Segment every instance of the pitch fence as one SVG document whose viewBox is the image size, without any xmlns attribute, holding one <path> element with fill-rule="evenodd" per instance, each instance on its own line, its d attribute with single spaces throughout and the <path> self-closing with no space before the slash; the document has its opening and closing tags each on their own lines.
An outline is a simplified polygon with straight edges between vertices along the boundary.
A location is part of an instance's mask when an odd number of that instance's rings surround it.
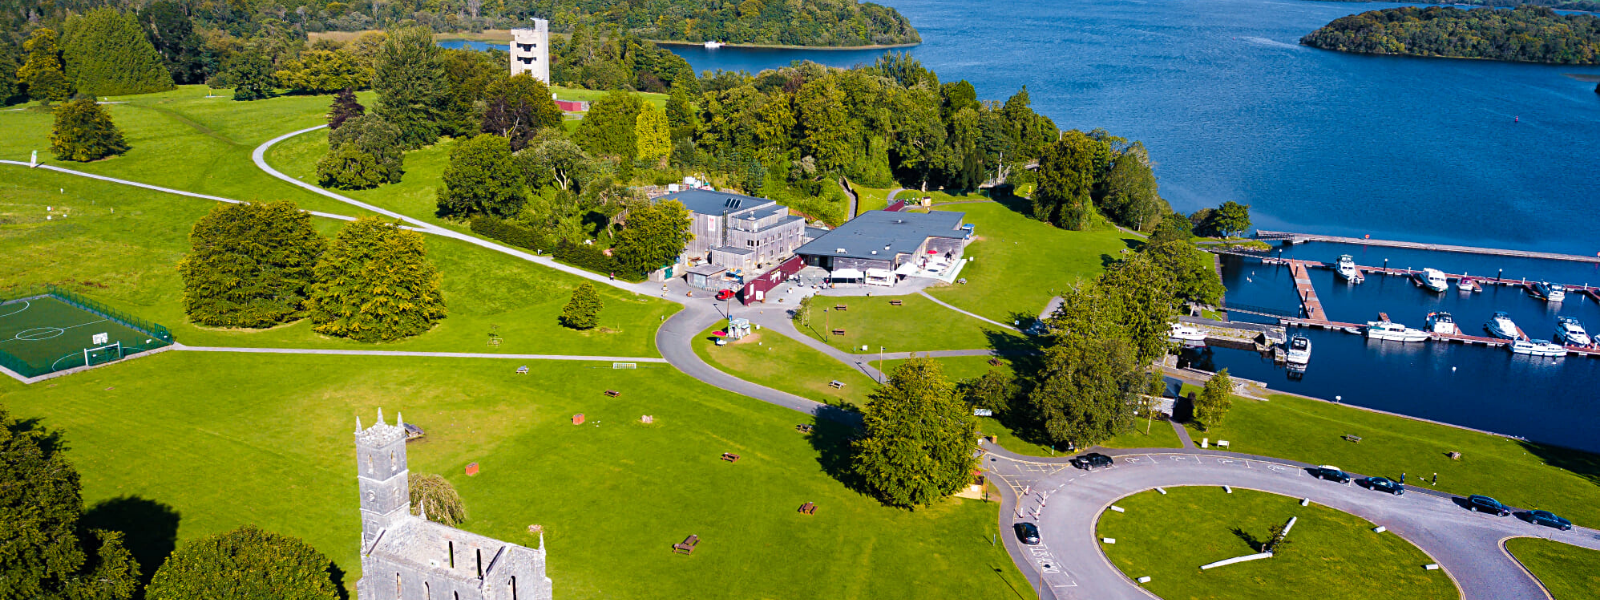
<svg viewBox="0 0 1600 600">
<path fill-rule="evenodd" d="M 71 291 L 52 285 L 24 288 L 0 298 L 0 304 L 51 297 L 73 307 L 85 311 L 149 336 L 151 343 L 139 346 L 119 345 L 118 359 L 171 345 L 175 342 L 169 329 L 161 325 L 133 316 Z M 28 378 L 36 377 L 54 372 L 93 365 L 71 362 L 40 367 L 32 365 L 18 357 L 0 349 L 0 366 Z"/>
<path fill-rule="evenodd" d="M 173 341 L 170 331 L 164 326 L 132 316 L 70 291 L 51 285 L 46 285 L 47 293 L 68 304 L 100 316 L 151 336 L 156 340 L 163 342 L 157 346 L 170 345 Z"/>
</svg>

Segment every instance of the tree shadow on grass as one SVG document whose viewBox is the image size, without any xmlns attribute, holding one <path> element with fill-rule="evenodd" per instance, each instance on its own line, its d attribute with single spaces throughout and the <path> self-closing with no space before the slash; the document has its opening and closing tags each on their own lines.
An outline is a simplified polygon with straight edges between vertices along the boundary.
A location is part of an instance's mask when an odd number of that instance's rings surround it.
<svg viewBox="0 0 1600 600">
<path fill-rule="evenodd" d="M 819 415 L 812 424 L 812 429 L 807 439 L 817 454 L 818 463 L 829 476 L 840 482 L 853 491 L 864 494 L 871 494 L 853 467 L 853 443 L 862 432 L 858 425 L 853 425 L 832 417 L 846 415 Z M 844 410 L 829 406 L 843 414 Z M 854 420 L 859 424 L 859 413 Z"/>
<path fill-rule="evenodd" d="M 136 496 L 121 496 L 101 501 L 84 512 L 79 525 L 85 529 L 100 529 L 120 531 L 124 534 L 124 545 L 139 563 L 141 587 L 148 584 L 155 573 L 175 548 L 180 515 L 175 509 L 166 504 Z"/>
<path fill-rule="evenodd" d="M 1257 552 L 1262 552 L 1263 545 L 1263 541 L 1256 538 L 1250 533 L 1238 527 L 1235 527 L 1230 530 L 1234 535 L 1242 540 L 1253 550 Z"/>
<path fill-rule="evenodd" d="M 1521 445 L 1528 452 L 1542 459 L 1546 464 L 1572 473 L 1595 485 L 1600 485 L 1600 454 L 1553 445 L 1522 441 Z"/>
</svg>

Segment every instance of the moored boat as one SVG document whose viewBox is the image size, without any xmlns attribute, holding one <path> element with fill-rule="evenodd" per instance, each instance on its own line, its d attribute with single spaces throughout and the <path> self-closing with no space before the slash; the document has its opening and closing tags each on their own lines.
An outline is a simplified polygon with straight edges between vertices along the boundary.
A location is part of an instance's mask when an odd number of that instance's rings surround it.
<svg viewBox="0 0 1600 600">
<path fill-rule="evenodd" d="M 1549 302 L 1555 303 L 1564 301 L 1565 295 L 1565 288 L 1561 284 L 1557 284 L 1546 282 L 1537 282 L 1530 287 L 1531 291 L 1537 296 L 1542 298 Z"/>
<path fill-rule="evenodd" d="M 1557 339 L 1569 345 L 1583 347 L 1590 346 L 1593 342 L 1580 321 L 1570 317 L 1558 317 L 1556 333 Z"/>
<path fill-rule="evenodd" d="M 1367 323 L 1366 336 L 1371 339 L 1406 342 L 1415 342 L 1427 340 L 1431 337 L 1427 331 L 1406 327 L 1401 324 L 1386 320 L 1372 321 Z"/>
<path fill-rule="evenodd" d="M 1360 283 L 1364 280 L 1364 276 L 1356 265 L 1351 255 L 1346 254 L 1340 256 L 1336 264 L 1335 271 L 1338 277 L 1352 283 Z"/>
<path fill-rule="evenodd" d="M 1482 290 L 1481 285 L 1477 283 L 1477 281 L 1464 275 L 1457 282 L 1458 289 L 1463 292 L 1477 292 Z"/>
<path fill-rule="evenodd" d="M 1502 339 L 1517 340 L 1522 338 L 1519 328 L 1515 324 L 1504 311 L 1496 311 L 1490 322 L 1485 325 L 1485 329 L 1491 334 Z"/>
<path fill-rule="evenodd" d="M 1453 335 L 1460 334 L 1460 330 L 1454 321 L 1452 316 L 1447 312 L 1435 312 L 1428 315 L 1426 323 L 1426 330 L 1432 333 Z"/>
<path fill-rule="evenodd" d="M 1448 280 L 1443 272 L 1437 269 L 1428 268 L 1424 268 L 1422 272 L 1416 276 L 1416 282 L 1421 286 L 1435 292 L 1442 292 L 1447 290 L 1449 286 Z"/>
<path fill-rule="evenodd" d="M 1545 340 L 1524 340 L 1518 339 L 1509 346 L 1513 354 L 1522 354 L 1536 356 L 1559 357 L 1567 355 L 1567 350 L 1564 346 Z"/>
<path fill-rule="evenodd" d="M 703 45 L 705 49 L 717 49 L 721 48 L 724 44 L 719 41 L 711 40 L 713 41 L 706 41 Z"/>
<path fill-rule="evenodd" d="M 1170 325 L 1169 335 L 1169 339 L 1173 341 L 1186 342 L 1203 342 L 1206 337 L 1206 333 L 1202 329 L 1184 325 L 1180 323 L 1174 323 Z"/>
<path fill-rule="evenodd" d="M 1290 339 L 1285 359 L 1289 363 L 1303 365 L 1308 363 L 1311 355 L 1311 343 L 1309 339 L 1303 336 L 1296 335 Z"/>
</svg>

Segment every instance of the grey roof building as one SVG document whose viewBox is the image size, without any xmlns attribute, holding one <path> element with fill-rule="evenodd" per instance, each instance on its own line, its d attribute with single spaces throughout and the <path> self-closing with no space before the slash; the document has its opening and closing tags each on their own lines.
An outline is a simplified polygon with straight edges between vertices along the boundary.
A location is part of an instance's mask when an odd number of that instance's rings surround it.
<svg viewBox="0 0 1600 600">
<path fill-rule="evenodd" d="M 843 279 L 865 279 L 872 283 L 890 283 L 889 274 L 907 266 L 920 267 L 931 259 L 944 264 L 959 259 L 967 238 L 967 232 L 963 227 L 964 213 L 943 211 L 916 213 L 875 210 L 866 212 L 804 245 L 795 251 L 809 265 L 826 269 Z"/>
<path fill-rule="evenodd" d="M 752 269 L 779 262 L 793 253 L 805 240 L 805 226 L 803 217 L 789 215 L 787 208 L 771 200 L 730 192 L 696 189 L 689 189 L 659 197 L 657 201 L 674 200 L 680 202 L 693 213 L 691 231 L 694 237 L 686 246 L 682 261 L 690 263 L 700 261 L 733 269 Z"/>
<path fill-rule="evenodd" d="M 355 435 L 362 523 L 361 578 L 357 583 L 357 600 L 551 600 L 553 582 L 545 575 L 546 553 L 541 533 L 539 549 L 531 549 L 442 525 L 411 514 L 406 453 L 406 429 L 399 414 L 394 425 L 385 424 L 380 408 L 377 425 L 363 430 L 358 418 Z"/>
</svg>

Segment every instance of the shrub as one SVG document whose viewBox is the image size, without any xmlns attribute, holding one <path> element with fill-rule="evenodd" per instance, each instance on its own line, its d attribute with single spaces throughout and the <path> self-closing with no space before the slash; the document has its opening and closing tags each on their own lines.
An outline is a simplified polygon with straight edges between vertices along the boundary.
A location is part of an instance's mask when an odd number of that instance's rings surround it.
<svg viewBox="0 0 1600 600">
<path fill-rule="evenodd" d="M 315 230 L 309 213 L 301 212 L 292 201 L 269 203 L 219 204 L 195 224 L 190 235 L 191 253 L 180 262 L 178 269 L 184 281 L 184 301 L 186 313 L 193 322 L 207 326 L 265 328 L 304 317 L 317 261 L 327 247 L 327 242 Z"/>
<path fill-rule="evenodd" d="M 115 125 L 107 112 L 91 98 L 81 98 L 58 106 L 54 112 L 54 126 L 50 136 L 52 152 L 60 159 L 82 162 L 92 161 L 125 152 L 129 149 L 120 130 Z"/>
<path fill-rule="evenodd" d="M 585 330 L 595 328 L 598 324 L 598 316 L 603 307 L 603 302 L 598 293 L 590 282 L 583 282 L 574 291 L 569 302 L 563 309 L 560 319 L 561 325 L 574 329 Z"/>
<path fill-rule="evenodd" d="M 350 223 L 342 229 L 315 268 L 316 281 L 311 288 L 311 314 L 317 333 L 367 342 L 392 341 L 424 333 L 445 316 L 444 302 L 439 290 L 440 274 L 427 258 L 422 233 L 402 229 L 377 217 L 368 217 Z"/>
<path fill-rule="evenodd" d="M 329 152 L 318 162 L 316 168 L 320 185 L 324 187 L 349 190 L 370 189 L 388 181 L 372 155 L 364 153 L 354 145 L 347 144 L 342 146 L 330 148 Z"/>
<path fill-rule="evenodd" d="M 521 248 L 537 250 L 548 253 L 551 246 L 545 236 L 528 228 L 488 215 L 480 215 L 472 218 L 470 222 L 471 229 L 474 233 Z"/>
<path fill-rule="evenodd" d="M 335 600 L 340 597 L 332 578 L 332 561 L 301 539 L 265 531 L 253 525 L 246 525 L 237 529 L 196 539 L 177 549 L 156 573 L 146 590 L 146 600 Z"/>
<path fill-rule="evenodd" d="M 671 263 L 677 256 L 683 253 L 685 246 L 694 236 L 690 231 L 690 213 L 680 202 L 669 200 L 658 203 L 652 203 L 629 212 L 625 228 L 618 237 L 615 252 L 618 262 L 631 272 L 644 273 Z"/>
<path fill-rule="evenodd" d="M 386 183 L 398 183 L 404 174 L 404 156 L 400 144 L 399 129 L 375 116 L 348 117 L 341 126 L 329 132 L 329 152 L 318 162 L 317 169 L 320 186 L 342 189 L 368 189 Z"/>
<path fill-rule="evenodd" d="M 66 23 L 63 52 L 67 76 L 79 93 L 101 96 L 148 93 L 174 89 L 172 77 L 161 56 L 150 42 L 133 16 L 108 7 L 89 11 L 81 16 L 69 18 Z"/>
<path fill-rule="evenodd" d="M 564 239 L 557 244 L 553 257 L 560 262 L 587 269 L 594 272 L 606 274 L 614 274 L 618 277 L 632 281 L 642 280 L 642 274 L 627 271 L 615 258 L 605 255 L 603 251 L 591 245 L 575 243 Z"/>
</svg>

